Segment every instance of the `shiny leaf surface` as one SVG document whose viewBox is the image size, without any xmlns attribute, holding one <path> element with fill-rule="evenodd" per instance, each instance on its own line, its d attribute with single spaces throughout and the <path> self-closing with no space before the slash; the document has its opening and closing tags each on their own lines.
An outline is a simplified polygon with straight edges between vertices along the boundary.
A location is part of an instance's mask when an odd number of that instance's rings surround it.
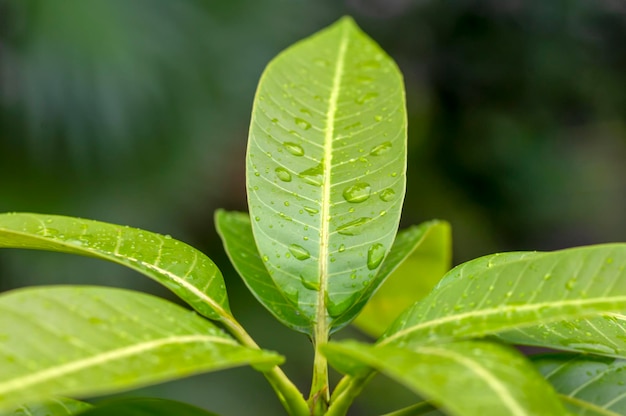
<svg viewBox="0 0 626 416">
<path fill-rule="evenodd" d="M 212 261 L 198 250 L 167 235 L 162 235 L 130 227 L 83 219 L 59 216 L 22 213 L 8 214 L 0 214 L 0 248 L 12 248 L 35 249 L 83 255 L 110 261 L 129 267 L 155 280 L 170 289 L 203 315 L 216 319 L 230 315 L 226 291 L 221 273 Z"/>
<path fill-rule="evenodd" d="M 7 408 L 21 403 L 43 401 L 52 396 L 85 396 L 124 390 L 204 372 L 248 364 L 259 366 L 270 366 L 281 362 L 281 358 L 271 353 L 243 347 L 209 321 L 188 310 L 162 299 L 132 291 L 108 288 L 51 286 L 22 289 L 0 295 L 0 408 Z"/>
<path fill-rule="evenodd" d="M 383 343 L 406 344 L 420 344 L 487 335 L 527 327 L 567 320 L 571 323 L 576 319 L 626 309 L 626 244 L 609 244 L 570 249 L 546 253 L 510 253 L 484 257 L 461 265 L 446 275 L 430 295 L 417 303 L 399 317 L 386 334 Z"/>
<path fill-rule="evenodd" d="M 372 346 L 351 341 L 343 343 L 331 343 L 323 347 L 330 363 L 341 371 L 350 371 L 354 376 L 371 367 L 411 389 L 421 396 L 430 399 L 451 415 L 465 416 L 504 415 L 526 416 L 545 415 L 555 416 L 566 414 L 557 396 L 551 387 L 522 355 L 510 348 L 493 343 L 470 341 L 428 346 L 418 346 L 412 350 L 388 346 Z"/>
<path fill-rule="evenodd" d="M 217 416 L 217 414 L 183 403 L 171 400 L 148 398 L 131 398 L 102 403 L 93 408 L 81 414 L 81 416 L 173 416 L 177 415 L 184 416 Z"/>
<path fill-rule="evenodd" d="M 351 308 L 372 283 L 396 235 L 405 188 L 406 150 L 406 113 L 402 77 L 392 60 L 347 17 L 328 28 L 290 47 L 269 64 L 260 81 L 253 109 L 247 156 L 247 180 L 249 207 L 253 231 L 261 257 L 270 275 L 288 299 L 309 321 L 322 322 L 331 329 L 338 317 L 347 322 L 346 312 L 351 310 L 352 318 L 359 311 Z"/>
</svg>

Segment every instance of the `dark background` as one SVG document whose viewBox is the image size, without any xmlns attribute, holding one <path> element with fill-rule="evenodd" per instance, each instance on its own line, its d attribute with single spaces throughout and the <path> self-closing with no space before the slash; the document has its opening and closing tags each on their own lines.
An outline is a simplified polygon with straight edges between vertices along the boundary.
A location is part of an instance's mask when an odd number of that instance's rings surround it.
<svg viewBox="0 0 626 416">
<path fill-rule="evenodd" d="M 626 240 L 626 4 L 621 0 L 486 0 L 482 1 L 386 0 L 174 0 L 0 0 L 0 211 L 25 211 L 72 215 L 131 225 L 172 235 L 202 249 L 223 269 L 236 314 L 263 346 L 284 352 L 288 359 L 286 370 L 305 391 L 309 387 L 311 346 L 304 337 L 282 328 L 256 305 L 226 261 L 212 223 L 216 207 L 245 210 L 244 157 L 249 115 L 256 83 L 267 61 L 289 45 L 349 13 L 398 62 L 406 81 L 409 118 L 409 178 L 403 225 L 439 217 L 453 223 L 455 263 L 497 251 L 557 249 L 577 245 Z M 63 255 L 12 250 L 0 252 L 0 290 L 35 284 L 75 283 L 123 286 L 171 297 L 165 290 L 149 280 L 114 265 Z M 277 415 L 283 411 L 260 375 L 248 369 L 238 369 L 165 384 L 131 394 L 174 397 L 228 415 Z M 353 414 L 373 415 L 411 401 L 411 395 L 381 378 L 357 405 Z"/>
</svg>

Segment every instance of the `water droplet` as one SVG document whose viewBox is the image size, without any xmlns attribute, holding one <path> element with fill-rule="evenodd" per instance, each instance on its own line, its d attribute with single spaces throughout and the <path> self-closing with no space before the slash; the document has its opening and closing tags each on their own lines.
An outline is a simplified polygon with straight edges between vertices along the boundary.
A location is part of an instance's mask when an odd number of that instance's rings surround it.
<svg viewBox="0 0 626 416">
<path fill-rule="evenodd" d="M 268 262 L 269 260 L 269 256 L 265 255 L 262 257 L 263 261 Z"/>
<path fill-rule="evenodd" d="M 307 121 L 303 119 L 296 117 L 295 120 L 295 122 L 298 126 L 299 127 L 304 130 L 307 130 L 311 128 L 311 124 Z"/>
<path fill-rule="evenodd" d="M 316 166 L 303 171 L 298 176 L 306 182 L 312 185 L 317 186 L 321 186 L 323 182 L 323 163 L 321 163 Z"/>
<path fill-rule="evenodd" d="M 362 124 L 362 123 L 358 121 L 356 122 L 351 124 L 344 127 L 344 130 L 348 130 L 356 128 L 361 126 Z"/>
<path fill-rule="evenodd" d="M 378 97 L 379 94 L 375 92 L 368 92 L 356 99 L 355 100 L 356 103 L 361 105 L 377 97 Z"/>
<path fill-rule="evenodd" d="M 350 279 L 355 280 L 357 278 L 357 274 L 356 272 L 352 272 L 350 276 Z"/>
<path fill-rule="evenodd" d="M 299 145 L 295 143 L 291 142 L 284 142 L 283 145 L 286 150 L 293 155 L 299 157 L 304 155 L 304 149 Z"/>
<path fill-rule="evenodd" d="M 338 249 L 338 252 L 344 252 L 345 250 L 345 245 L 343 244 L 341 244 Z"/>
<path fill-rule="evenodd" d="M 382 121 L 383 117 L 381 115 L 377 115 L 375 116 L 374 117 L 375 121 L 378 122 Z"/>
<path fill-rule="evenodd" d="M 367 265 L 368 269 L 373 270 L 377 268 L 381 263 L 385 256 L 385 249 L 383 245 L 379 243 L 376 243 L 368 248 Z"/>
<path fill-rule="evenodd" d="M 311 116 L 312 114 L 310 110 L 305 108 L 301 108 L 300 111 L 301 113 Z"/>
<path fill-rule="evenodd" d="M 300 275 L 300 280 L 303 286 L 309 290 L 318 291 L 320 290 L 320 286 L 319 281 L 306 279 L 303 275 Z"/>
<path fill-rule="evenodd" d="M 319 211 L 318 209 L 311 207 L 304 206 L 304 210 L 311 215 L 314 215 L 318 213 Z"/>
<path fill-rule="evenodd" d="M 576 284 L 576 278 L 570 278 L 566 283 L 565 288 L 568 290 L 572 290 Z"/>
<path fill-rule="evenodd" d="M 291 244 L 288 248 L 291 253 L 296 259 L 301 260 L 305 260 L 309 258 L 310 258 L 310 254 L 308 250 L 307 250 L 301 246 L 296 244 Z"/>
<path fill-rule="evenodd" d="M 368 223 L 372 219 L 369 217 L 362 217 L 352 221 L 344 224 L 337 227 L 337 231 L 339 234 L 352 236 L 360 234 L 363 230 L 363 226 Z"/>
<path fill-rule="evenodd" d="M 387 202 L 391 201 L 395 196 L 395 192 L 393 189 L 389 188 L 387 188 L 380 192 L 379 197 L 382 201 Z"/>
<path fill-rule="evenodd" d="M 299 292 L 295 287 L 289 286 L 285 286 L 283 292 L 286 298 L 294 305 L 298 306 L 299 302 Z"/>
<path fill-rule="evenodd" d="M 274 170 L 278 178 L 279 179 L 284 182 L 291 182 L 292 178 L 292 177 L 288 170 L 282 167 L 278 167 Z"/>
<path fill-rule="evenodd" d="M 389 151 L 392 147 L 392 143 L 388 141 L 386 141 L 374 147 L 370 150 L 370 155 L 374 156 L 378 156 L 383 154 Z"/>
<path fill-rule="evenodd" d="M 336 317 L 340 316 L 350 308 L 357 301 L 360 296 L 359 292 L 356 292 L 346 298 L 336 302 L 331 301 L 330 297 L 328 296 L 328 292 L 325 293 L 326 303 L 326 307 L 328 314 L 332 317 Z"/>
<path fill-rule="evenodd" d="M 276 118 L 272 118 L 271 121 L 273 124 L 276 124 L 280 121 Z"/>
<path fill-rule="evenodd" d="M 359 203 L 365 201 L 370 197 L 371 191 L 371 186 L 367 183 L 357 183 L 343 190 L 343 196 L 345 200 L 351 203 Z"/>
</svg>

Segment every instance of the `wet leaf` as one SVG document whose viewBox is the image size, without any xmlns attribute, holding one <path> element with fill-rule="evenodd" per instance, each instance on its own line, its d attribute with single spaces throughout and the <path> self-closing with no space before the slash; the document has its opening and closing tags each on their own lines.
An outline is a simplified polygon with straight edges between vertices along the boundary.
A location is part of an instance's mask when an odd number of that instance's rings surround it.
<svg viewBox="0 0 626 416">
<path fill-rule="evenodd" d="M 159 282 L 178 295 L 200 313 L 214 319 L 218 319 L 231 316 L 222 274 L 213 262 L 201 252 L 186 244 L 167 236 L 125 226 L 70 217 L 24 213 L 0 214 L 0 248 L 17 248 L 53 251 L 89 256 L 117 263 L 133 269 Z"/>
<path fill-rule="evenodd" d="M 21 289 L 0 295 L 0 408 L 6 408 L 28 402 L 38 402 L 57 395 L 81 397 L 120 391 L 183 377 L 193 374 L 249 364 L 268 367 L 280 363 L 282 359 L 273 353 L 243 347 L 211 322 L 184 308 L 156 297 L 126 290 L 109 288 L 52 286 Z"/>
<path fill-rule="evenodd" d="M 310 321 L 332 328 L 340 316 L 343 325 L 359 312 L 353 307 L 374 282 L 376 274 L 392 244 L 398 225 L 405 188 L 406 153 L 406 114 L 402 77 L 392 60 L 347 17 L 328 28 L 290 47 L 269 64 L 260 81 L 253 109 L 247 156 L 247 188 L 252 228 L 261 257 L 272 279 L 294 306 Z"/>
</svg>

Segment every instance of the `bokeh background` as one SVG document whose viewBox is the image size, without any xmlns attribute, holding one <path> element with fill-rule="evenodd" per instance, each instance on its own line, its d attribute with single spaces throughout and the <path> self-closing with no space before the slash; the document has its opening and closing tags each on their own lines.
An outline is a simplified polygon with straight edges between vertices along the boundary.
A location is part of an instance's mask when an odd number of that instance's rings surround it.
<svg viewBox="0 0 626 416">
<path fill-rule="evenodd" d="M 453 225 L 455 263 L 496 251 L 564 248 L 577 245 L 626 240 L 626 3 L 622 0 L 461 0 L 457 1 L 411 0 L 0 0 L 0 211 L 25 211 L 73 215 L 136 226 L 172 235 L 202 249 L 223 268 L 235 313 L 262 345 L 287 355 L 286 371 L 306 391 L 310 379 L 310 341 L 281 327 L 257 306 L 227 262 L 212 224 L 216 207 L 245 210 L 244 157 L 249 118 L 255 86 L 265 65 L 276 53 L 348 13 L 398 62 L 406 81 L 409 117 L 409 182 L 403 217 L 404 225 L 434 218 L 448 219 Z M 171 295 L 151 281 L 115 265 L 57 254 L 3 250 L 0 254 L 0 291 L 33 284 L 75 283 L 120 286 L 149 291 L 171 299 Z M 126 395 L 162 396 L 184 401 L 227 415 L 277 415 L 283 412 L 261 375 L 249 369 L 236 369 L 143 389 Z M 412 395 L 380 378 L 357 404 L 352 415 L 373 415 L 410 402 Z M 360 336 L 349 328 L 345 336 Z"/>
</svg>

